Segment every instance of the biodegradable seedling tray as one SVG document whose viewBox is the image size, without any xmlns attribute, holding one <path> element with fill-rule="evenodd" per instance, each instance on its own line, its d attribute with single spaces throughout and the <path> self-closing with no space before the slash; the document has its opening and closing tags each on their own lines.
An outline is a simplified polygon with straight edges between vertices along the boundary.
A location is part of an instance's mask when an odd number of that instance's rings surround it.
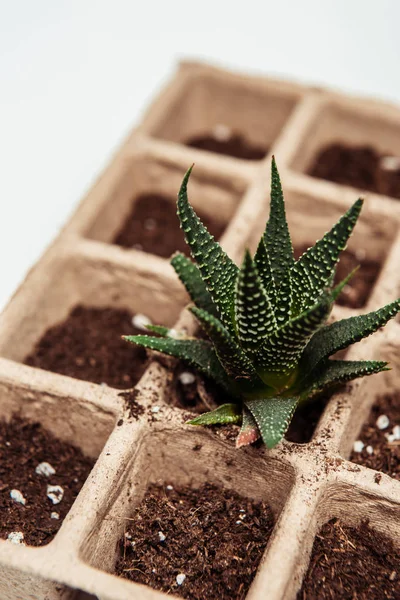
<svg viewBox="0 0 400 600">
<path fill-rule="evenodd" d="M 283 441 L 274 451 L 251 447 L 239 450 L 209 429 L 184 427 L 185 412 L 168 404 L 171 376 L 167 361 L 150 363 L 137 386 L 137 400 L 146 410 L 137 420 L 130 419 L 121 391 L 23 365 L 24 360 L 48 327 L 63 320 L 75 304 L 121 308 L 148 315 L 152 320 L 194 333 L 195 325 L 185 308 L 188 299 L 167 260 L 136 249 L 127 250 L 111 243 L 131 210 L 133 201 L 143 193 L 161 193 L 175 199 L 184 171 L 195 161 L 188 194 L 193 205 L 226 226 L 221 245 L 236 260 L 240 260 L 246 246 L 253 249 L 264 227 L 269 207 L 270 156 L 276 155 L 285 193 L 288 219 L 295 246 L 309 246 L 329 228 L 360 194 L 358 190 L 309 177 L 306 169 L 318 149 L 331 142 L 371 145 L 380 151 L 400 156 L 400 109 L 374 100 L 351 98 L 338 93 L 265 78 L 243 76 L 200 64 L 184 62 L 124 144 L 56 239 L 9 302 L 0 319 L 0 417 L 8 419 L 15 413 L 40 424 L 61 439 L 75 444 L 97 462 L 54 540 L 40 548 L 19 546 L 0 540 L 0 597 L 9 600 L 90 598 L 89 593 L 102 600 L 160 599 L 166 595 L 112 575 L 117 543 L 124 530 L 124 519 L 130 516 L 152 481 L 196 486 L 208 481 L 235 490 L 248 497 L 268 502 L 275 516 L 274 530 L 248 595 L 248 599 L 292 600 L 301 586 L 316 533 L 325 522 L 337 515 L 344 523 L 355 526 L 368 517 L 372 527 L 390 537 L 399 548 L 400 530 L 400 482 L 383 475 L 377 484 L 376 472 L 346 460 L 377 395 L 400 387 L 400 323 L 392 322 L 382 331 L 351 348 L 346 357 L 391 360 L 392 371 L 354 382 L 330 399 L 310 443 L 301 445 Z M 376 308 L 400 296 L 400 235 L 400 201 L 368 192 L 362 215 L 348 248 L 362 251 L 380 266 L 378 278 L 363 307 L 356 310 L 337 305 L 332 318 L 340 318 Z M 263 160 L 249 161 L 184 146 L 188 138 L 208 134 L 219 124 L 231 127 L 253 144 L 269 149 Z M 155 403 L 160 412 L 150 412 Z"/>
</svg>

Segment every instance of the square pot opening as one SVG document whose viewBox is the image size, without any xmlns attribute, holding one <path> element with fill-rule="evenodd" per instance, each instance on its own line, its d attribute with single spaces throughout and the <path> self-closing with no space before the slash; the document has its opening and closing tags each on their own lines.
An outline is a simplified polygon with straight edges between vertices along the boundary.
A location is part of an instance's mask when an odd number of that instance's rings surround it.
<svg viewBox="0 0 400 600">
<path fill-rule="evenodd" d="M 326 103 L 310 123 L 306 131 L 292 162 L 291 167 L 297 171 L 340 184 L 350 186 L 359 190 L 400 198 L 400 114 L 386 111 L 374 105 L 360 105 L 355 102 L 342 102 L 333 100 Z"/>
<path fill-rule="evenodd" d="M 264 501 L 270 506 L 275 523 L 294 483 L 294 470 L 288 463 L 263 455 L 263 451 L 251 448 L 247 451 L 240 453 L 231 445 L 206 432 L 188 432 L 178 429 L 170 430 L 164 429 L 155 431 L 142 440 L 141 450 L 134 464 L 127 465 L 120 488 L 116 490 L 108 505 L 98 519 L 80 552 L 81 559 L 94 567 L 113 573 L 120 550 L 119 543 L 127 529 L 134 510 L 140 505 L 151 484 L 171 485 L 175 488 L 187 487 L 198 490 L 206 483 L 229 490 L 236 491 L 239 495 L 257 502 Z M 115 578 L 115 589 L 118 589 L 118 580 Z M 179 588 L 173 591 L 179 596 Z M 258 454 L 256 461 L 254 454 Z"/>
<path fill-rule="evenodd" d="M 177 96 L 155 125 L 148 131 L 152 136 L 179 143 L 188 144 L 192 143 L 199 148 L 206 149 L 211 146 L 199 143 L 200 139 L 211 138 L 216 152 L 250 160 L 261 160 L 269 151 L 299 99 L 301 95 L 249 78 L 224 78 L 212 73 L 203 73 L 190 76 Z M 240 141 L 232 144 L 235 134 Z"/>
<path fill-rule="evenodd" d="M 111 186 L 103 186 L 97 214 L 84 228 L 82 232 L 88 238 L 108 243 L 116 244 L 125 249 L 133 249 L 168 258 L 177 250 L 188 252 L 176 213 L 176 199 L 185 171 L 190 165 L 189 161 L 183 166 L 147 155 L 136 155 L 127 158 Z M 207 172 L 199 166 L 194 169 L 190 180 L 189 191 L 190 202 L 217 240 L 221 237 L 233 216 L 246 189 L 246 182 L 237 178 L 232 180 L 218 174 Z"/>
<path fill-rule="evenodd" d="M 391 541 L 398 552 L 399 550 L 400 516 L 398 504 L 391 503 L 379 496 L 375 496 L 359 488 L 339 482 L 330 484 L 325 488 L 301 545 L 297 566 L 285 594 L 285 600 L 294 599 L 297 592 L 301 589 L 303 580 L 307 577 L 307 570 L 312 562 L 314 543 L 324 526 L 333 519 L 337 519 L 340 526 L 358 529 L 363 521 L 368 521 L 370 528 Z M 320 558 L 326 560 L 333 545 L 331 540 Z M 341 550 L 333 550 L 332 556 Z M 370 562 L 364 562 L 367 569 Z M 326 582 L 327 590 L 331 584 Z M 377 542 L 377 551 L 381 543 Z M 329 573 L 325 574 L 329 580 Z M 375 575 L 371 573 L 371 580 Z M 370 592 L 372 598 L 374 592 Z M 353 589 L 352 593 L 358 590 Z"/>
<path fill-rule="evenodd" d="M 0 434 L 4 443 L 2 452 L 3 484 L 0 512 L 4 510 L 1 532 L 2 540 L 14 532 L 23 532 L 23 541 L 30 545 L 39 546 L 48 544 L 56 535 L 93 467 L 115 424 L 117 416 L 112 409 L 59 393 L 49 392 L 43 387 L 19 384 L 8 381 L 0 381 Z M 11 549 L 13 545 L 6 541 L 7 546 Z"/>
<path fill-rule="evenodd" d="M 135 384 L 145 369 L 146 353 L 131 356 L 131 352 L 139 352 L 139 348 L 129 344 L 120 338 L 124 334 L 144 333 L 139 326 L 133 327 L 131 319 L 133 315 L 144 315 L 153 322 L 172 326 L 178 317 L 186 299 L 178 281 L 171 283 L 156 271 L 142 268 L 140 264 L 113 263 L 95 256 L 82 256 L 78 254 L 54 261 L 46 267 L 45 277 L 38 270 L 27 281 L 4 313 L 0 333 L 0 352 L 3 357 L 34 366 L 96 383 L 105 383 L 111 387 L 128 388 Z M 120 369 L 122 380 L 118 379 Z"/>
</svg>

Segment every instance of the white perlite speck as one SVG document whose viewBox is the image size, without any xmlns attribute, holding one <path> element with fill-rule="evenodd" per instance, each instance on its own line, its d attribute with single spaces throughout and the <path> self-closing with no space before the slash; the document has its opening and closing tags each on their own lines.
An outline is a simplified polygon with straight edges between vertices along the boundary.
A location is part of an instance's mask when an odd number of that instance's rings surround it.
<svg viewBox="0 0 400 600">
<path fill-rule="evenodd" d="M 50 476 L 55 474 L 57 472 L 54 468 L 50 463 L 46 462 L 41 462 L 43 463 L 38 464 L 35 470 L 36 474 L 45 476 L 46 477 L 50 477 Z"/>
<path fill-rule="evenodd" d="M 364 443 L 360 440 L 356 440 L 353 445 L 353 450 L 358 453 L 362 452 L 362 451 L 364 447 Z"/>
<path fill-rule="evenodd" d="M 160 411 L 160 407 L 156 405 L 157 406 L 153 406 L 151 409 L 151 412 L 154 413 L 158 413 Z"/>
<path fill-rule="evenodd" d="M 24 541 L 24 534 L 21 532 L 11 532 L 8 536 L 7 540 L 10 542 L 14 544 L 21 545 L 25 545 Z"/>
<path fill-rule="evenodd" d="M 400 425 L 396 425 L 393 429 L 392 431 L 393 437 L 394 435 L 395 440 L 400 440 Z"/>
<path fill-rule="evenodd" d="M 20 504 L 24 505 L 26 504 L 26 500 L 23 495 L 19 490 L 15 489 L 14 489 L 10 491 L 10 496 L 13 501 Z"/>
<path fill-rule="evenodd" d="M 370 445 L 369 444 L 366 448 L 366 452 L 370 455 L 372 455 L 374 451 L 372 446 Z"/>
<path fill-rule="evenodd" d="M 170 491 L 173 490 L 173 486 L 172 485 L 168 485 L 167 484 L 166 489 Z"/>
<path fill-rule="evenodd" d="M 232 135 L 232 133 L 231 129 L 227 125 L 220 123 L 221 124 L 216 124 L 212 130 L 212 134 L 215 139 L 222 142 L 222 141 L 226 141 L 230 139 Z"/>
<path fill-rule="evenodd" d="M 181 385 L 189 385 L 195 382 L 195 377 L 193 373 L 187 372 L 186 371 L 181 373 L 180 374 L 178 377 L 179 381 L 183 384 Z"/>
<path fill-rule="evenodd" d="M 176 581 L 179 586 L 183 584 L 186 578 L 186 575 L 182 573 L 179 573 L 176 577 Z"/>
<path fill-rule="evenodd" d="M 59 513 L 55 512 L 52 512 L 50 516 L 52 520 L 53 519 L 58 520 L 60 517 Z"/>
<path fill-rule="evenodd" d="M 385 429 L 389 426 L 390 422 L 389 417 L 388 419 L 387 415 L 380 415 L 377 420 L 376 423 L 377 427 L 381 430 Z"/>
<path fill-rule="evenodd" d="M 145 331 L 148 331 L 146 326 L 152 324 L 152 322 L 149 317 L 143 314 L 137 313 L 139 314 L 134 315 L 132 319 L 132 323 L 135 328 Z"/>
<path fill-rule="evenodd" d="M 168 332 L 168 337 L 175 339 L 180 339 L 184 337 L 184 333 L 180 332 L 173 328 L 170 328 Z"/>
<path fill-rule="evenodd" d="M 395 171 L 400 170 L 400 157 L 394 156 L 392 156 L 388 155 L 390 156 L 385 156 L 381 158 L 380 163 L 380 167 L 385 170 L 390 171 Z"/>
<path fill-rule="evenodd" d="M 47 488 L 47 496 L 51 501 L 54 504 L 58 504 L 62 501 L 64 493 L 64 491 L 62 487 L 57 485 L 53 486 L 54 485 L 48 485 Z"/>
<path fill-rule="evenodd" d="M 159 538 L 161 542 L 165 541 L 166 537 L 164 533 L 161 531 L 159 531 L 158 534 Z"/>
</svg>

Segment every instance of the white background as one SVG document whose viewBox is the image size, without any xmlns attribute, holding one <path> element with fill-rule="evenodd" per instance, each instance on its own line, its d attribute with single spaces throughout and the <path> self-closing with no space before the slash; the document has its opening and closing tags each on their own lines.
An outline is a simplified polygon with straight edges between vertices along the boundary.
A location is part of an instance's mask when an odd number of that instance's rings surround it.
<svg viewBox="0 0 400 600">
<path fill-rule="evenodd" d="M 38 258 L 131 126 L 139 119 L 141 112 L 172 71 L 179 57 L 206 58 L 227 66 L 338 87 L 351 92 L 366 93 L 400 102 L 400 2 L 396 0 L 295 0 L 228 1 L 72 0 L 0 0 L 0 250 L 1 254 L 0 307 L 4 304 L 29 267 Z"/>
</svg>

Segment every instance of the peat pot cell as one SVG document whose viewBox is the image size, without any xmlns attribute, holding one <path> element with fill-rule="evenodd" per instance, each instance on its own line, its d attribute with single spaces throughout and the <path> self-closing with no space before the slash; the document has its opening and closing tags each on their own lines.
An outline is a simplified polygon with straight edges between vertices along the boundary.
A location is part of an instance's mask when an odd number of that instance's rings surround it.
<svg viewBox="0 0 400 600">
<path fill-rule="evenodd" d="M 176 206 L 177 195 L 186 169 L 190 163 L 179 165 L 147 156 L 135 155 L 126 160 L 114 174 L 113 181 L 107 186 L 103 186 L 98 196 L 96 214 L 93 220 L 79 223 L 79 231 L 86 237 L 106 243 L 116 244 L 126 249 L 135 249 L 166 258 L 170 257 L 176 250 L 188 252 L 179 223 Z M 196 166 L 190 178 L 189 195 L 191 203 L 216 239 L 220 238 L 234 215 L 246 188 L 246 183 L 240 176 L 227 178 L 222 174 L 208 170 Z"/>
<path fill-rule="evenodd" d="M 393 156 L 389 153 L 379 153 L 370 146 L 350 147 L 335 143 L 323 148 L 315 158 L 308 170 L 308 174 L 315 177 L 354 187 L 359 189 L 389 196 L 400 199 L 400 156 Z"/>
<path fill-rule="evenodd" d="M 38 423 L 31 422 L 14 415 L 9 422 L 0 419 L 0 537 L 16 544 L 39 546 L 49 543 L 56 534 L 90 472 L 95 460 L 84 455 L 80 449 L 55 437 Z"/>
<path fill-rule="evenodd" d="M 336 273 L 334 283 L 337 284 L 341 281 L 358 266 L 359 268 L 340 294 L 336 301 L 337 304 L 351 308 L 360 308 L 364 307 L 379 275 L 381 269 L 381 265 L 378 261 L 370 260 L 366 255 L 365 251 L 363 249 L 354 251 L 348 250 L 343 251 L 336 269 Z M 296 259 L 300 256 L 307 250 L 308 245 L 299 248 L 295 248 Z"/>
<path fill-rule="evenodd" d="M 326 105 L 311 124 L 299 151 L 292 164 L 295 169 L 315 177 L 356 188 L 360 190 L 382 194 L 400 199 L 400 171 L 399 114 L 392 120 L 384 115 L 383 111 L 345 106 L 334 102 Z"/>
<path fill-rule="evenodd" d="M 386 474 L 395 479 L 400 480 L 400 391 L 389 393 L 378 398 L 371 410 L 367 420 L 362 429 L 358 438 L 354 443 L 353 450 L 349 459 L 356 463 Z M 378 484 L 381 475 L 377 474 L 375 479 Z"/>
<path fill-rule="evenodd" d="M 176 204 L 170 198 L 156 194 L 143 194 L 138 197 L 133 204 L 132 209 L 121 228 L 114 238 L 113 243 L 126 248 L 132 248 L 157 255 L 169 259 L 173 253 L 177 251 L 189 254 L 189 250 L 184 238 L 176 212 Z M 210 232 L 217 240 L 222 236 L 225 226 L 199 211 L 198 213 L 201 219 Z"/>
<path fill-rule="evenodd" d="M 145 369 L 147 358 L 146 351 L 121 339 L 122 335 L 144 334 L 143 315 L 133 315 L 126 310 L 111 308 L 98 308 L 76 305 L 64 321 L 48 328 L 33 350 L 25 359 L 25 364 L 79 379 L 122 389 L 133 387 L 139 380 Z"/>
<path fill-rule="evenodd" d="M 259 160 L 264 158 L 290 115 L 299 97 L 297 93 L 273 86 L 261 81 L 237 78 L 223 78 L 219 76 L 201 74 L 189 79 L 180 94 L 164 113 L 157 123 L 150 126 L 150 133 L 156 137 L 185 144 L 199 149 L 247 160 Z"/>
<path fill-rule="evenodd" d="M 309 568 L 305 576 L 301 590 L 297 593 L 297 600 L 330 600 L 334 598 L 339 600 L 370 600 L 375 599 L 398 600 L 400 587 L 400 553 L 394 546 L 392 541 L 373 529 L 364 521 L 357 527 L 351 527 L 347 526 L 337 519 L 333 519 L 324 525 L 317 535 L 313 546 Z"/>
<path fill-rule="evenodd" d="M 127 523 L 124 536 L 120 539 L 116 573 L 130 580 L 150 586 L 158 590 L 194 600 L 227 600 L 244 598 L 252 582 L 273 528 L 273 515 L 268 505 L 262 502 L 256 503 L 233 492 L 206 483 L 201 489 L 194 490 L 188 487 L 150 486 L 142 502 Z"/>
</svg>

